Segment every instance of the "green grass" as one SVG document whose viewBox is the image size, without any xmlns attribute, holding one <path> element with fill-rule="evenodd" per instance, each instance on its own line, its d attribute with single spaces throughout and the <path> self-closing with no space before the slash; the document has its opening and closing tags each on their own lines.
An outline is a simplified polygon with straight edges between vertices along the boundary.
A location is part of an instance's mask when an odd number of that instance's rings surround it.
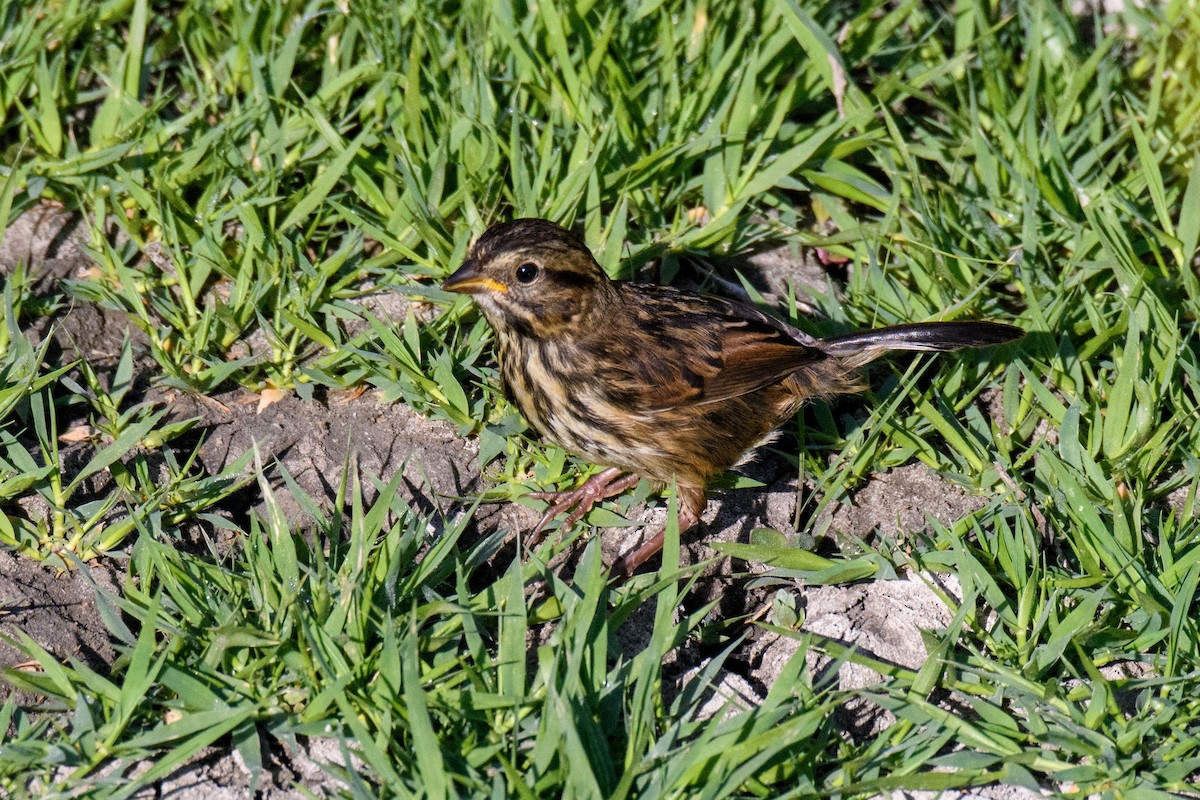
<svg viewBox="0 0 1200 800">
<path fill-rule="evenodd" d="M 314 734 L 342 737 L 368 766 L 347 793 L 438 796 L 868 796 L 891 788 L 937 789 L 1000 781 L 1078 796 L 1147 797 L 1200 789 L 1198 457 L 1200 170 L 1200 14 L 1187 2 L 1076 15 L 1043 0 L 956 4 L 639 3 L 435 3 L 0 2 L 0 210 L 6 219 L 48 200 L 84 214 L 95 272 L 35 298 L 23 271 L 5 277 L 0 350 L 0 544 L 61 567 L 114 550 L 129 557 L 121 596 L 99 595 L 119 658 L 107 675 L 22 642 L 41 672 L 7 672 L 7 679 L 46 698 L 38 707 L 0 709 L 0 792 L 125 797 L 212 742 L 231 743 L 252 767 L 279 743 Z M 529 437 L 496 390 L 489 331 L 466 302 L 436 288 L 490 221 L 533 214 L 576 225 L 613 276 L 654 265 L 661 280 L 738 268 L 737 256 L 765 242 L 820 246 L 850 260 L 842 292 L 815 298 L 823 319 L 802 318 L 791 301 L 776 310 L 809 330 L 979 316 L 1014 321 L 1031 331 L 1025 342 L 978 357 L 912 362 L 883 375 L 852 414 L 817 405 L 803 411 L 797 474 L 813 478 L 815 506 L 845 499 L 873 473 L 917 460 L 986 496 L 984 507 L 901 547 L 823 557 L 799 547 L 816 531 L 767 533 L 735 552 L 773 566 L 758 582 L 783 589 L 772 619 L 804 644 L 760 706 L 702 719 L 704 691 L 743 642 L 692 597 L 671 544 L 660 577 L 610 592 L 593 544 L 569 585 L 534 558 L 496 575 L 479 566 L 496 541 L 460 545 L 468 517 L 425 516 L 401 502 L 388 475 L 370 507 L 352 480 L 332 512 L 309 500 L 308 523 L 291 529 L 275 509 L 236 528 L 240 550 L 200 555 L 174 546 L 183 523 L 214 533 L 253 453 L 222 475 L 208 475 L 161 413 L 130 392 L 131 355 L 99 378 L 97 365 L 52 366 L 25 333 L 36 319 L 74 301 L 115 307 L 147 335 L 159 383 L 192 391 L 371 387 L 477 437 L 499 498 L 576 480 L 586 465 Z M 953 573 L 964 587 L 950 627 L 928 637 L 929 663 L 911 672 L 794 630 L 796 583 L 841 583 L 908 570 Z M 813 681 L 802 656 L 809 647 L 879 668 L 883 684 L 849 695 Z M 725 642 L 722 653 L 672 699 L 662 693 L 663 659 L 688 638 Z M 844 737 L 833 714 L 859 694 L 892 711 L 898 721 L 871 742 Z M 650 644 L 632 657 L 613 647 L 613 631 L 644 602 L 655 608 Z M 64 467 L 59 440 L 68 410 L 97 432 L 82 466 Z M 374 318 L 360 301 L 384 290 L 412 301 L 405 321 Z M 1127 661 L 1150 668 L 1144 678 L 1106 678 L 1102 668 Z M 157 766 L 135 780 L 129 767 L 145 757 Z M 147 466 L 152 455 L 167 462 L 167 482 Z"/>
</svg>

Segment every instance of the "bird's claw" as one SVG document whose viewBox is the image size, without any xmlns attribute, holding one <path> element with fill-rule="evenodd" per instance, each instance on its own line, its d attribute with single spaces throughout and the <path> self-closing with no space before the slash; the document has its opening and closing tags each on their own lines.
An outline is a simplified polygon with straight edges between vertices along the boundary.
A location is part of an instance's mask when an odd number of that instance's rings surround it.
<svg viewBox="0 0 1200 800">
<path fill-rule="evenodd" d="M 610 586 L 617 586 L 625 582 L 647 561 L 662 550 L 665 539 L 665 525 L 637 548 L 621 556 L 610 568 Z M 694 490 L 680 489 L 677 523 L 679 533 L 683 533 L 698 523 L 705 506 L 705 498 L 703 492 Z"/>
<path fill-rule="evenodd" d="M 622 477 L 622 470 L 615 468 L 608 468 L 592 477 L 576 489 L 557 492 L 532 492 L 527 496 L 551 503 L 531 533 L 528 548 L 534 548 L 544 536 L 544 529 L 556 516 L 565 511 L 570 511 L 559 529 L 566 531 L 588 513 L 597 502 L 620 493 L 635 485 L 638 481 L 638 476 L 632 474 Z"/>
<path fill-rule="evenodd" d="M 526 546 L 531 549 L 537 546 L 544 536 L 544 528 L 556 517 L 565 511 L 569 512 L 560 526 L 561 531 L 568 530 L 592 509 L 597 502 L 621 493 L 637 484 L 639 477 L 635 474 L 623 474 L 619 468 L 608 468 L 597 474 L 575 489 L 566 491 L 532 491 L 528 496 L 550 504 L 531 533 Z M 665 528 L 662 528 L 637 548 L 619 558 L 611 568 L 610 584 L 619 585 L 629 578 L 647 561 L 661 550 L 665 539 Z M 698 522 L 705 506 L 704 491 L 692 489 L 681 489 L 679 494 L 678 529 L 682 534 Z"/>
</svg>

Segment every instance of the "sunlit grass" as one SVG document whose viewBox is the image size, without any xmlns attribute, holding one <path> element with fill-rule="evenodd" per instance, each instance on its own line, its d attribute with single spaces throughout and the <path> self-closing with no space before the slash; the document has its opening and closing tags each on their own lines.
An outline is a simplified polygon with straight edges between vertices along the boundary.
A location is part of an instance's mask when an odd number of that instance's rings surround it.
<svg viewBox="0 0 1200 800">
<path fill-rule="evenodd" d="M 71 796 L 126 796 L 216 741 L 236 748 L 252 768 L 299 735 L 341 736 L 367 767 L 358 789 L 381 794 L 566 796 L 868 796 L 895 788 L 936 790 L 998 781 L 1081 796 L 1197 791 L 1198 558 L 1197 246 L 1200 241 L 1200 16 L 1186 3 L 1075 12 L 1040 0 L 955 5 L 747 3 L 534 4 L 240 3 L 0 3 L 0 208 L 6 219 L 46 201 L 83 213 L 95 270 L 36 299 L 23 270 L 6 275 L 0 354 L 0 543 L 63 567 L 113 549 L 130 556 L 121 597 L 99 596 L 120 657 L 107 675 L 20 642 L 42 671 L 8 673 L 9 680 L 46 698 L 38 708 L 0 710 L 0 788 L 19 794 L 35 784 Z M 52 365 L 27 334 L 33 319 L 73 301 L 118 308 L 147 336 L 159 383 L 193 391 L 369 387 L 475 436 L 498 498 L 575 481 L 586 465 L 530 438 L 496 387 L 488 329 L 468 304 L 435 288 L 488 223 L 518 215 L 545 216 L 577 227 L 611 275 L 704 280 L 698 263 L 732 275 L 752 247 L 818 245 L 847 264 L 811 319 L 784 297 L 773 310 L 815 333 L 923 319 L 998 318 L 1029 330 L 1022 343 L 977 354 L 877 369 L 863 404 L 807 407 L 796 462 L 817 507 L 846 500 L 874 473 L 918 461 L 986 498 L 980 509 L 897 548 L 816 556 L 793 531 L 768 532 L 726 550 L 772 568 L 757 581 L 789 589 L 929 570 L 954 574 L 963 588 L 948 630 L 927 635 L 928 664 L 908 671 L 811 635 L 759 706 L 724 717 L 696 713 L 739 640 L 695 602 L 671 545 L 660 576 L 611 591 L 593 544 L 569 583 L 531 558 L 495 576 L 462 538 L 470 517 L 417 513 L 382 475 L 373 505 L 349 478 L 332 512 L 296 490 L 308 519 L 293 526 L 272 510 L 233 527 L 242 547 L 217 554 L 177 550 L 178 525 L 221 506 L 251 458 L 211 476 L 175 443 L 187 429 L 131 393 L 129 350 L 100 379 L 97 365 Z M 849 696 L 812 682 L 805 648 L 862 662 L 885 676 L 867 695 L 898 720 L 874 741 L 851 740 L 834 722 Z M 665 693 L 663 659 L 689 638 L 730 643 L 690 684 Z M 641 653 L 620 652 L 613 631 L 642 603 L 654 603 L 651 640 Z M 95 430 L 80 468 L 62 466 L 64 409 Z M 394 320 L 364 310 L 364 296 L 396 292 L 406 309 Z M 84 498 L 81 485 L 103 478 L 104 495 Z M 157 765 L 134 781 L 131 765 L 148 757 Z M 151 455 L 166 461 L 168 481 L 146 466 Z"/>
</svg>

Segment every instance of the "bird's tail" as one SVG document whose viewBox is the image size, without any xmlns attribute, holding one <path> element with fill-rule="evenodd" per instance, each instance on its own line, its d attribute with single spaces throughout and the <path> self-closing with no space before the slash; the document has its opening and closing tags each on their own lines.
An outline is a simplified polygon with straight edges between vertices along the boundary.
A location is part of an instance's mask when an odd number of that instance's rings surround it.
<svg viewBox="0 0 1200 800">
<path fill-rule="evenodd" d="M 828 355 L 848 361 L 854 365 L 866 364 L 890 350 L 901 350 L 945 352 L 967 348 L 1001 344 L 1021 338 L 1025 334 L 1022 329 L 1002 323 L 975 321 L 938 322 L 903 324 L 828 338 L 821 340 L 821 348 Z"/>
<path fill-rule="evenodd" d="M 932 322 L 897 325 L 818 340 L 817 345 L 830 358 L 813 361 L 789 376 L 787 380 L 797 407 L 808 398 L 825 397 L 855 393 L 866 388 L 860 377 L 860 368 L 891 350 L 946 352 L 965 348 L 1001 344 L 1021 338 L 1025 332 L 1019 328 L 1005 324 L 989 322 Z"/>
</svg>

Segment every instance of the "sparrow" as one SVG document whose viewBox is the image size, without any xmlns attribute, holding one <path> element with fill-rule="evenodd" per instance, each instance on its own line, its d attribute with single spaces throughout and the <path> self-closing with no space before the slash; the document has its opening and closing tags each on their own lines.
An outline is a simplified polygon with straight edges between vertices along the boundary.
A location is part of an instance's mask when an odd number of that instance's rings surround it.
<svg viewBox="0 0 1200 800">
<path fill-rule="evenodd" d="M 1024 335 L 1017 326 L 985 321 L 928 322 L 899 325 L 819 339 L 744 302 L 660 285 L 609 279 L 581 239 L 551 220 L 528 218 L 493 225 L 472 244 L 464 264 L 443 283 L 444 290 L 471 295 L 495 333 L 499 370 L 507 397 L 544 439 L 605 468 L 573 491 L 532 493 L 550 505 L 534 530 L 535 537 L 558 514 L 568 512 L 561 530 L 567 530 L 601 500 L 619 494 L 645 478 L 660 486 L 676 485 L 681 533 L 697 523 L 705 507 L 708 483 L 742 461 L 807 401 L 862 391 L 859 369 L 890 350 L 943 352 L 1009 342 Z M 663 530 L 612 565 L 615 580 L 625 579 L 662 548 Z"/>
</svg>

